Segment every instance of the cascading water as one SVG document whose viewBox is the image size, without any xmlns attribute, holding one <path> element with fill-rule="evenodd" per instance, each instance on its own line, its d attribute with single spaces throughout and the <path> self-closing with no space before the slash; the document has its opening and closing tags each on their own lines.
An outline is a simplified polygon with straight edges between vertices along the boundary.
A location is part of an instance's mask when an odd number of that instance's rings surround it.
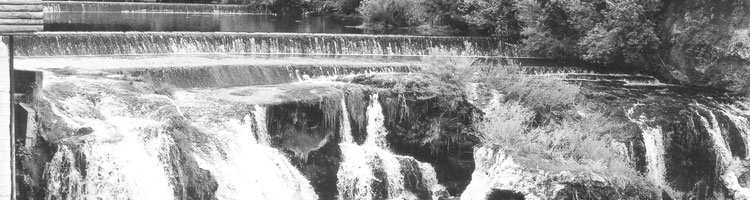
<svg viewBox="0 0 750 200">
<path fill-rule="evenodd" d="M 426 195 L 415 194 L 416 187 L 427 188 L 426 198 L 431 198 L 433 193 L 443 188 L 437 182 L 435 171 L 429 164 L 418 162 L 412 157 L 395 155 L 389 151 L 385 139 L 387 132 L 384 127 L 382 109 L 376 93 L 370 97 L 370 104 L 367 109 L 368 124 L 367 129 L 367 138 L 362 146 L 353 143 L 351 133 L 351 128 L 342 128 L 341 134 L 343 139 L 340 145 L 343 158 L 338 174 L 338 181 L 337 185 L 340 199 L 423 199 Z M 413 182 L 406 182 L 405 176 L 417 177 Z M 343 111 L 347 112 L 345 103 L 342 103 Z M 418 163 L 416 167 L 411 163 Z M 342 116 L 348 116 L 346 112 Z M 413 187 L 408 187 L 410 183 Z"/>
<path fill-rule="evenodd" d="M 308 180 L 292 165 L 286 157 L 277 150 L 266 145 L 268 138 L 266 123 L 262 116 L 247 117 L 245 121 L 231 120 L 227 123 L 226 129 L 217 133 L 222 144 L 221 150 L 226 153 L 224 157 L 218 152 L 214 155 L 209 155 L 203 160 L 199 160 L 199 165 L 212 172 L 218 183 L 217 197 L 221 199 L 291 199 L 310 200 L 318 198 Z M 256 107 L 255 115 L 266 111 L 261 107 Z"/>
<path fill-rule="evenodd" d="M 108 69 L 102 70 L 125 75 L 132 77 L 143 77 L 160 84 L 168 84 L 183 88 L 204 87 L 222 87 L 278 84 L 289 83 L 313 79 L 322 79 L 334 77 L 341 75 L 388 72 L 401 72 L 406 73 L 416 71 L 419 66 L 403 64 L 377 64 L 373 63 L 365 66 L 349 65 L 338 64 L 332 65 L 321 65 L 317 67 L 306 65 L 285 64 L 269 65 L 229 65 L 207 66 L 175 67 L 128 68 Z"/>
<path fill-rule="evenodd" d="M 342 141 L 341 142 L 345 144 L 354 143 L 354 141 L 353 137 L 351 133 L 351 125 L 349 119 L 349 114 L 348 109 L 346 103 L 346 98 L 342 96 L 341 101 L 342 114 L 341 119 L 342 119 L 340 125 L 341 125 L 340 129 Z"/>
<path fill-rule="evenodd" d="M 170 180 L 170 165 L 161 159 L 175 143 L 168 136 L 164 135 L 161 122 L 142 118 L 127 117 L 128 114 L 119 108 L 126 104 L 118 99 L 109 96 L 102 99 L 98 107 L 104 118 L 91 118 L 80 115 L 66 116 L 69 114 L 74 114 L 86 113 L 88 109 L 82 99 L 69 99 L 59 106 L 67 108 L 64 114 L 57 109 L 57 113 L 67 117 L 68 123 L 89 127 L 93 132 L 82 137 L 87 141 L 78 144 L 60 145 L 52 160 L 46 167 L 45 176 L 49 182 L 47 189 L 47 199 L 174 199 L 174 189 Z"/>
<path fill-rule="evenodd" d="M 59 91 L 63 96 L 49 96 L 52 113 L 69 126 L 78 130 L 75 135 L 61 138 L 56 146 L 56 150 L 45 168 L 44 176 L 48 183 L 44 188 L 46 199 L 206 199 L 216 197 L 220 199 L 293 199 L 311 200 L 319 199 L 309 182 L 284 154 L 269 146 L 271 142 L 267 127 L 266 108 L 260 105 L 250 106 L 243 117 L 227 117 L 227 110 L 219 110 L 216 104 L 186 97 L 174 100 L 162 95 L 147 94 L 143 95 L 116 92 L 96 84 L 79 83 L 93 92 L 87 97 L 75 92 Z"/>
<path fill-rule="evenodd" d="M 266 110 L 265 106 L 255 105 L 252 113 L 253 115 L 253 120 L 255 127 L 255 138 L 258 144 L 269 145 L 271 144 L 271 138 L 269 134 L 268 133 L 266 122 Z"/>
<path fill-rule="evenodd" d="M 17 56 L 61 56 L 84 55 L 142 55 L 165 54 L 219 54 L 223 53 L 244 54 L 294 54 L 317 55 L 407 55 L 415 56 L 428 55 L 435 49 L 456 56 L 486 56 L 513 55 L 517 54 L 516 46 L 502 43 L 499 38 L 489 37 L 410 36 L 394 35 L 313 34 L 263 33 L 203 33 L 181 32 L 127 32 L 123 33 L 103 32 L 61 32 L 57 33 L 40 33 L 32 36 L 18 37 L 14 42 Z"/>
<path fill-rule="evenodd" d="M 750 188 L 746 188 L 739 184 L 738 176 L 735 171 L 730 169 L 736 162 L 727 144 L 714 111 L 704 105 L 697 104 L 692 105 L 696 110 L 694 111 L 699 118 L 700 122 L 707 132 L 713 145 L 713 149 L 716 154 L 716 166 L 722 182 L 725 187 L 729 190 L 731 196 L 735 199 L 750 199 Z M 704 112 L 708 115 L 706 117 L 700 112 Z"/>
<path fill-rule="evenodd" d="M 666 167 L 665 162 L 663 133 L 660 126 L 650 126 L 645 116 L 641 115 L 635 116 L 635 111 L 637 107 L 644 104 L 636 104 L 627 111 L 627 116 L 632 122 L 636 123 L 641 130 L 646 153 L 647 171 L 647 177 L 656 184 L 662 186 L 668 186 L 665 180 L 666 176 Z"/>
<path fill-rule="evenodd" d="M 388 144 L 385 138 L 387 134 L 387 130 L 385 129 L 384 122 L 385 118 L 382 111 L 383 109 L 379 101 L 379 95 L 376 93 L 371 96 L 370 104 L 367 108 L 367 116 L 368 120 L 367 127 L 367 132 L 368 134 L 365 143 L 375 146 L 383 148 L 388 148 Z"/>
</svg>

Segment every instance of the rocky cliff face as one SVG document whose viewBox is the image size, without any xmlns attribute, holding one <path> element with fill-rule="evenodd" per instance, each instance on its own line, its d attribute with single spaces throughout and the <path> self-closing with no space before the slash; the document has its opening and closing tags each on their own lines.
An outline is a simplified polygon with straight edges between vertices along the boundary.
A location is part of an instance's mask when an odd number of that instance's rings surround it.
<svg viewBox="0 0 750 200">
<path fill-rule="evenodd" d="M 664 0 L 663 17 L 660 24 L 662 42 L 665 46 L 665 52 L 662 57 L 663 72 L 674 81 L 685 84 L 704 85 L 726 88 L 737 91 L 748 91 L 750 87 L 750 42 L 750 1 L 742 0 L 729 0 L 725 1 L 709 0 Z"/>
<path fill-rule="evenodd" d="M 661 199 L 661 194 L 638 192 L 638 188 L 621 188 L 607 181 L 601 176 L 595 174 L 575 173 L 564 171 L 555 173 L 537 169 L 527 168 L 517 163 L 512 156 L 497 148 L 487 147 L 478 147 L 474 153 L 476 168 L 472 175 L 472 181 L 461 196 L 461 200 L 508 199 Z"/>
</svg>

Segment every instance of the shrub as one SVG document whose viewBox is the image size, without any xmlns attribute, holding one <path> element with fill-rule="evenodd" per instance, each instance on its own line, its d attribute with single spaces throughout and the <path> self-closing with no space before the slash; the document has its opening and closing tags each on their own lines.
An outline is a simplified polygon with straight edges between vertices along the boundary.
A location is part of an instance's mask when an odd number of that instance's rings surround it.
<svg viewBox="0 0 750 200">
<path fill-rule="evenodd" d="M 592 113 L 582 116 L 567 118 L 541 126 L 533 127 L 530 122 L 535 113 L 530 109 L 525 107 L 521 102 L 510 101 L 495 106 L 490 112 L 486 113 L 485 118 L 476 124 L 478 133 L 483 145 L 500 147 L 518 158 L 519 162 L 527 166 L 552 171 L 587 171 L 621 177 L 626 177 L 638 174 L 609 146 L 614 140 L 612 136 L 623 124 L 618 123 L 598 113 Z"/>
<path fill-rule="evenodd" d="M 518 101 L 536 111 L 547 111 L 555 109 L 563 109 L 571 107 L 581 98 L 580 91 L 580 86 L 552 77 L 538 77 L 528 76 L 524 73 L 522 68 L 515 63 L 511 62 L 507 64 L 502 65 L 480 66 L 482 72 L 479 72 L 478 81 L 494 89 L 505 93 L 504 101 Z"/>
<path fill-rule="evenodd" d="M 353 15 L 358 14 L 357 8 L 359 7 L 361 0 L 312 0 L 304 2 L 304 6 L 307 14 L 320 15 L 328 15 L 349 16 Z"/>
<path fill-rule="evenodd" d="M 527 125 L 533 116 L 534 112 L 517 102 L 509 102 L 496 105 L 491 108 L 489 112 L 485 114 L 485 118 L 481 123 L 477 123 L 477 131 L 482 134 L 478 135 L 484 145 L 501 147 L 507 150 L 519 149 L 523 146 L 520 145 L 528 144 L 529 142 L 526 137 L 519 137 L 519 135 L 523 135 L 527 129 Z"/>
<path fill-rule="evenodd" d="M 551 171 L 587 171 L 607 175 L 627 184 L 638 184 L 638 173 L 621 158 L 611 144 L 617 139 L 624 124 L 597 111 L 582 98 L 580 86 L 550 77 L 531 77 L 524 74 L 518 65 L 511 63 L 506 65 L 484 66 L 477 80 L 505 94 L 495 98 L 498 103 L 489 108 L 482 119 L 475 122 L 477 133 L 483 145 L 500 147 L 507 151 L 523 165 Z"/>
<path fill-rule="evenodd" d="M 516 10 L 513 5 L 515 0 L 466 0 L 463 10 L 464 13 L 462 19 L 468 23 L 484 30 L 489 30 L 496 35 L 503 38 L 506 42 L 517 43 L 521 41 L 520 32 L 522 27 L 520 22 L 515 15 L 517 15 Z"/>
<path fill-rule="evenodd" d="M 580 87 L 576 85 L 571 84 L 564 81 L 552 78 L 545 77 L 543 78 L 521 78 L 516 82 L 505 87 L 507 94 L 506 99 L 511 100 L 518 100 L 536 110 L 547 110 L 560 108 L 574 105 L 580 96 Z"/>
<path fill-rule="evenodd" d="M 381 26 L 387 28 L 395 27 L 414 26 L 421 25 L 428 21 L 428 17 L 426 11 L 426 7 L 423 5 L 426 0 L 363 0 L 360 5 L 359 10 L 366 23 L 372 26 Z"/>
<path fill-rule="evenodd" d="M 476 68 L 472 65 L 475 60 L 474 58 L 464 57 L 455 57 L 449 52 L 437 49 L 431 49 L 430 52 L 431 52 L 430 56 L 421 58 L 422 63 L 426 65 L 422 69 L 423 73 L 438 77 L 441 81 L 461 87 L 465 86 L 468 82 L 472 80 L 477 72 Z"/>
<path fill-rule="evenodd" d="M 518 0 L 516 7 L 518 11 L 518 19 L 522 21 L 525 27 L 522 32 L 527 52 L 547 57 L 568 59 L 573 58 L 604 64 L 622 64 L 632 66 L 644 65 L 655 59 L 653 56 L 660 46 L 659 39 L 655 32 L 656 25 L 655 20 L 658 9 L 661 5 L 661 1 L 606 1 L 602 0 L 586 1 L 550 1 L 545 3 L 534 0 Z"/>
<path fill-rule="evenodd" d="M 362 0 L 334 0 L 334 5 L 344 14 L 353 14 L 357 13 L 357 8 L 359 7 Z"/>
</svg>

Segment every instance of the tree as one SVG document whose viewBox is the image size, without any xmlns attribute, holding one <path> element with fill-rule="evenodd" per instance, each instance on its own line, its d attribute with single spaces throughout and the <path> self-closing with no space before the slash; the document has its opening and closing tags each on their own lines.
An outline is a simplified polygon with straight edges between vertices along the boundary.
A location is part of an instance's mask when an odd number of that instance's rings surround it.
<svg viewBox="0 0 750 200">
<path fill-rule="evenodd" d="M 518 18 L 525 26 L 521 34 L 527 38 L 523 42 L 530 53 L 551 58 L 566 59 L 574 58 L 602 64 L 613 64 L 633 66 L 643 66 L 650 62 L 661 44 L 655 32 L 656 24 L 654 20 L 661 4 L 659 0 L 517 0 L 515 5 L 518 12 Z"/>
</svg>

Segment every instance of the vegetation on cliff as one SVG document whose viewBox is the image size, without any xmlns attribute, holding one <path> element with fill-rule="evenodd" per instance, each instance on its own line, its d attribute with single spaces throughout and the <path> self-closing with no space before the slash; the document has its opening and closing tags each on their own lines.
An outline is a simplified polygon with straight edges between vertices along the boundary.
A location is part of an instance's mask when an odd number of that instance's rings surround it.
<svg viewBox="0 0 750 200">
<path fill-rule="evenodd" d="M 617 113 L 607 109 L 598 102 L 587 98 L 587 91 L 579 85 L 554 78 L 525 75 L 516 64 L 497 66 L 478 66 L 470 60 L 439 57 L 431 57 L 424 60 L 432 60 L 422 73 L 439 78 L 442 82 L 465 87 L 472 83 L 479 83 L 484 89 L 498 91 L 491 97 L 490 104 L 484 110 L 484 115 L 476 115 L 474 131 L 482 146 L 502 149 L 512 156 L 519 164 L 531 169 L 540 169 L 548 172 L 557 173 L 563 171 L 607 177 L 606 181 L 616 188 L 627 188 L 643 191 L 650 194 L 656 191 L 656 187 L 644 179 L 624 153 L 624 143 L 636 133 L 628 130 L 626 124 Z"/>
</svg>

